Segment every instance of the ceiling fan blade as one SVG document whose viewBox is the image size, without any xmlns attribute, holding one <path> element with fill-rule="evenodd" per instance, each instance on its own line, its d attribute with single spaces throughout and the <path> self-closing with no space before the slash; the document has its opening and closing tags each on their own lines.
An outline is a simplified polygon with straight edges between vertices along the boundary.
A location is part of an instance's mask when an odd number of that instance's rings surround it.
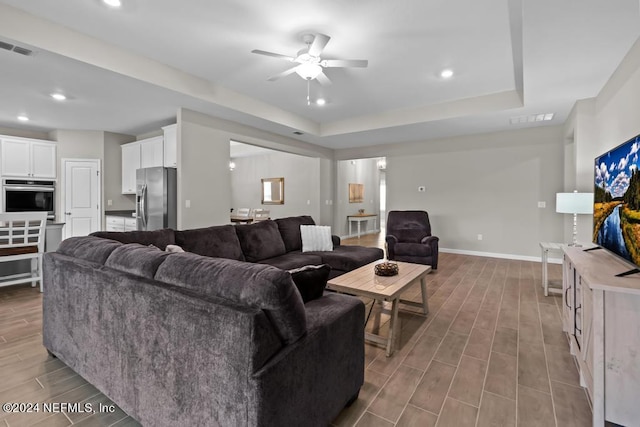
<svg viewBox="0 0 640 427">
<path fill-rule="evenodd" d="M 368 60 L 341 60 L 332 59 L 326 60 L 321 61 L 321 65 L 325 67 L 359 67 L 363 68 L 368 66 Z"/>
<path fill-rule="evenodd" d="M 295 66 L 271 77 L 267 79 L 269 80 L 267 81 L 274 81 L 278 79 L 286 76 L 295 72 L 298 67 L 299 66 Z"/>
<path fill-rule="evenodd" d="M 320 56 L 320 55 L 329 41 L 330 37 L 326 35 L 318 33 L 316 34 L 308 52 L 309 55 L 316 57 Z"/>
<path fill-rule="evenodd" d="M 253 53 L 268 56 L 286 59 L 292 61 L 296 58 L 294 58 L 290 56 L 261 50 L 252 50 L 251 53 Z"/>
<path fill-rule="evenodd" d="M 316 78 L 320 84 L 324 86 L 328 86 L 332 84 L 331 80 L 322 72 L 320 72 L 316 77 Z"/>
</svg>

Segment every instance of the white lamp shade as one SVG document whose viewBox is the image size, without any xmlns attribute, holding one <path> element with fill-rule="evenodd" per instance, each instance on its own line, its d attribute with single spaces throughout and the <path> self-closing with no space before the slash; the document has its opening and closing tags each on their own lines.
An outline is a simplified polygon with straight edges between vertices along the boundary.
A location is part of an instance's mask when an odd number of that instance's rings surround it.
<svg viewBox="0 0 640 427">
<path fill-rule="evenodd" d="M 594 197 L 593 193 L 580 193 L 575 192 L 571 193 L 556 193 L 556 212 L 560 213 L 575 214 L 592 214 L 593 212 Z"/>
</svg>

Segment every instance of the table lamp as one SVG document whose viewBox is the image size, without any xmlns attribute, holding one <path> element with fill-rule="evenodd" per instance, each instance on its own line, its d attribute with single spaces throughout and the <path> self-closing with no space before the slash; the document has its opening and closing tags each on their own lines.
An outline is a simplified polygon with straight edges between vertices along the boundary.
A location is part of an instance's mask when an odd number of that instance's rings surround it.
<svg viewBox="0 0 640 427">
<path fill-rule="evenodd" d="M 573 238 L 572 243 L 568 245 L 571 246 L 580 247 L 581 245 L 577 243 L 577 214 L 593 214 L 594 194 L 592 193 L 578 193 L 577 190 L 572 193 L 556 193 L 556 212 L 560 213 L 573 214 Z"/>
</svg>

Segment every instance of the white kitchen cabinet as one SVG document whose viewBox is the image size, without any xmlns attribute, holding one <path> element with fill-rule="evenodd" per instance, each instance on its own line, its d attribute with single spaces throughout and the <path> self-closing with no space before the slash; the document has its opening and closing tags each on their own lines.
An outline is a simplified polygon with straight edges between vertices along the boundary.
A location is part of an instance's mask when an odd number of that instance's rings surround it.
<svg viewBox="0 0 640 427">
<path fill-rule="evenodd" d="M 136 226 L 136 218 L 122 217 L 123 216 L 106 215 L 105 217 L 106 231 L 114 231 L 118 232 L 131 231 L 135 231 L 137 227 Z"/>
<path fill-rule="evenodd" d="M 52 141 L 35 140 L 26 138 L 2 137 L 1 144 L 1 160 L 2 176 L 51 179 L 56 179 L 56 143 Z"/>
<path fill-rule="evenodd" d="M 121 145 L 122 155 L 122 194 L 136 194 L 136 171 L 140 166 L 140 162 L 141 150 L 138 142 Z"/>
<path fill-rule="evenodd" d="M 136 169 L 163 166 L 164 156 L 163 137 L 159 136 L 121 145 L 122 153 L 122 194 L 136 194 Z"/>
<path fill-rule="evenodd" d="M 141 153 L 140 156 L 140 168 L 145 168 L 163 166 L 164 156 L 163 137 L 160 136 L 139 141 Z"/>
<path fill-rule="evenodd" d="M 136 218 L 124 218 L 124 231 L 134 231 L 137 229 L 137 225 Z"/>
<path fill-rule="evenodd" d="M 164 167 L 177 167 L 177 124 L 173 124 L 162 128 L 164 133 Z"/>
<path fill-rule="evenodd" d="M 110 216 L 105 216 L 106 231 L 123 232 L 125 231 L 125 218 L 118 216 Z"/>
<path fill-rule="evenodd" d="M 604 249 L 585 251 L 579 247 L 564 247 L 563 280 L 563 328 L 569 335 L 571 352 L 576 358 L 579 370 L 581 385 L 586 388 L 593 405 L 593 426 L 602 426 L 606 420 L 621 425 L 636 425 L 640 415 L 640 407 L 637 402 L 640 395 L 640 365 L 637 360 L 640 346 L 640 304 L 640 274 L 621 277 L 615 275 L 631 269 L 622 260 Z"/>
</svg>

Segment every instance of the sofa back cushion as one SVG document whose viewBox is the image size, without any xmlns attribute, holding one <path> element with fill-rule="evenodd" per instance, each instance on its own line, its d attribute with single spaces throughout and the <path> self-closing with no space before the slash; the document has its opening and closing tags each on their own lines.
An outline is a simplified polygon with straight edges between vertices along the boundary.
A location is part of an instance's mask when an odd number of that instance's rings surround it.
<svg viewBox="0 0 640 427">
<path fill-rule="evenodd" d="M 287 252 L 302 250 L 302 239 L 300 236 L 300 225 L 316 225 L 315 221 L 308 215 L 302 215 L 300 216 L 291 216 L 287 218 L 279 218 L 275 220 L 283 242 Z"/>
<path fill-rule="evenodd" d="M 176 244 L 174 234 L 174 230 L 170 229 L 160 229 L 162 230 L 146 231 L 112 232 L 102 231 L 91 233 L 91 236 L 94 236 L 118 241 L 125 244 L 132 243 L 139 243 L 146 246 L 151 244 L 163 250 L 170 244 Z"/>
<path fill-rule="evenodd" d="M 104 265 L 111 268 L 151 279 L 153 279 L 159 266 L 170 253 L 165 252 L 154 246 L 146 246 L 135 243 L 130 244 L 124 244 L 112 251 Z"/>
<path fill-rule="evenodd" d="M 279 256 L 286 253 L 286 249 L 275 220 L 263 220 L 254 224 L 242 225 L 236 225 L 235 229 L 246 260 L 250 262 L 257 262 L 262 260 Z"/>
<path fill-rule="evenodd" d="M 92 236 L 82 236 L 80 237 L 73 237 L 63 240 L 58 247 L 56 252 L 69 256 L 96 263 L 103 265 L 114 250 L 122 245 L 122 243 L 115 241 Z"/>
<path fill-rule="evenodd" d="M 295 217 L 291 217 L 276 219 L 275 221 L 277 225 L 287 252 L 295 251 L 302 249 L 300 226 L 303 225 L 315 225 L 314 219 L 310 216 L 297 216 Z"/>
<path fill-rule="evenodd" d="M 186 251 L 205 256 L 232 259 L 241 261 L 245 260 L 239 240 L 233 225 L 223 225 L 204 228 L 181 231 L 175 231 L 175 238 L 176 244 Z"/>
<path fill-rule="evenodd" d="M 268 265 L 246 263 L 228 259 L 204 257 L 189 253 L 180 253 L 167 256 L 156 272 L 155 279 L 167 283 L 185 288 L 209 297 L 221 298 L 239 305 L 262 309 L 270 320 L 283 342 L 288 343 L 296 341 L 306 332 L 306 316 L 303 302 L 288 272 Z"/>
</svg>

